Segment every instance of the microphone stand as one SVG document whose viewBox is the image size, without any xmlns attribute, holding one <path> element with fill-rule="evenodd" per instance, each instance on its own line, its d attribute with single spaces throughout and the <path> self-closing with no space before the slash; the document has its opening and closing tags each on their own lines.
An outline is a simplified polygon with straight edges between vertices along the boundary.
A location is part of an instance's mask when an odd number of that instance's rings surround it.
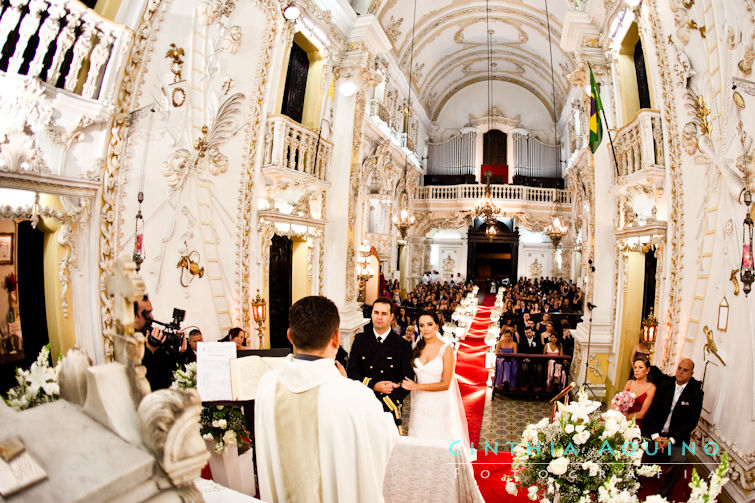
<svg viewBox="0 0 755 503">
<path fill-rule="evenodd" d="M 585 374 L 583 384 L 583 388 L 590 391 L 593 397 L 596 398 L 596 394 L 590 385 L 588 381 L 589 364 L 590 356 L 591 340 L 591 336 L 593 316 L 593 309 L 597 307 L 588 302 L 586 304 L 588 309 L 590 313 L 589 319 L 588 336 L 587 353 L 585 359 Z"/>
</svg>

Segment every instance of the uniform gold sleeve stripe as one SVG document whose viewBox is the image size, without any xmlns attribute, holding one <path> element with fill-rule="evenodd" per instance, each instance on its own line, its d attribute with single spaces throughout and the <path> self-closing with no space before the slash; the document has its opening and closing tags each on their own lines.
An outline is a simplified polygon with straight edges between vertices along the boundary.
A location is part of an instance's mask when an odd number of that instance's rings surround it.
<svg viewBox="0 0 755 503">
<path fill-rule="evenodd" d="M 369 382 L 370 382 L 372 378 L 366 377 L 365 377 L 362 382 L 365 386 L 369 386 Z"/>
<path fill-rule="evenodd" d="M 400 411 L 390 398 L 389 396 L 385 396 L 384 395 L 383 400 L 391 411 L 392 411 L 397 419 L 400 418 Z"/>
</svg>

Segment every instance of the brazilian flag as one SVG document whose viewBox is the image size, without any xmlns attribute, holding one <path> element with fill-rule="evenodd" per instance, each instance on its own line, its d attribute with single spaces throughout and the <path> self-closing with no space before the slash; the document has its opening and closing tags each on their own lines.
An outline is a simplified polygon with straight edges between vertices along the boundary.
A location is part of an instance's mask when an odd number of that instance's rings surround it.
<svg viewBox="0 0 755 503">
<path fill-rule="evenodd" d="M 589 126 L 590 130 L 589 135 L 589 146 L 592 153 L 596 151 L 601 142 L 603 132 L 601 119 L 599 114 L 603 109 L 602 103 L 600 97 L 598 88 L 591 67 L 590 70 L 591 95 L 590 106 L 590 111 Z"/>
</svg>

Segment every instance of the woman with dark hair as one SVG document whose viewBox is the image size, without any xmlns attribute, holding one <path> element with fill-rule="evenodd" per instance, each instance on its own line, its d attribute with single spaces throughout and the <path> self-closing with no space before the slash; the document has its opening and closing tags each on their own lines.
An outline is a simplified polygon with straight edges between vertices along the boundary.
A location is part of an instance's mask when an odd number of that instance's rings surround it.
<svg viewBox="0 0 755 503">
<path fill-rule="evenodd" d="M 233 342 L 236 344 L 237 350 L 245 348 L 245 343 L 246 337 L 243 329 L 239 327 L 234 327 L 229 330 L 227 335 L 218 342 Z"/>
<path fill-rule="evenodd" d="M 455 375 L 455 357 L 453 345 L 445 342 L 438 337 L 438 329 L 439 319 L 434 311 L 423 311 L 417 319 L 421 336 L 413 350 L 412 361 L 416 376 L 416 382 L 406 378 L 401 385 L 411 392 L 411 413 L 409 421 L 409 436 L 447 442 L 449 447 L 458 451 L 468 459 L 470 452 L 470 448 L 466 417 Z"/>
<path fill-rule="evenodd" d="M 649 381 L 650 363 L 646 357 L 637 357 L 633 363 L 634 379 L 630 379 L 624 387 L 624 391 L 629 391 L 635 395 L 635 400 L 633 406 L 623 413 L 628 419 L 635 419 L 639 427 L 642 428 L 642 422 L 650 407 L 656 391 L 656 387 L 653 383 Z"/>
</svg>

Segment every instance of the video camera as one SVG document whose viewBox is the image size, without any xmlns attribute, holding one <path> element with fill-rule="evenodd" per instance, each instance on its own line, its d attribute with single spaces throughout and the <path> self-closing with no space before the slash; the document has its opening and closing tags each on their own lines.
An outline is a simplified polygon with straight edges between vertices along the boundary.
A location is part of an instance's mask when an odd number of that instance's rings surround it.
<svg viewBox="0 0 755 503">
<path fill-rule="evenodd" d="M 142 330 L 145 335 L 147 335 L 148 341 L 152 346 L 158 346 L 162 345 L 167 351 L 179 351 L 182 342 L 183 334 L 179 325 L 184 321 L 185 315 L 185 311 L 174 307 L 171 322 L 167 323 L 159 321 L 151 317 L 150 313 L 143 309 L 142 316 L 147 320 Z M 162 343 L 151 335 L 152 327 L 153 323 L 162 326 L 165 339 Z"/>
</svg>

